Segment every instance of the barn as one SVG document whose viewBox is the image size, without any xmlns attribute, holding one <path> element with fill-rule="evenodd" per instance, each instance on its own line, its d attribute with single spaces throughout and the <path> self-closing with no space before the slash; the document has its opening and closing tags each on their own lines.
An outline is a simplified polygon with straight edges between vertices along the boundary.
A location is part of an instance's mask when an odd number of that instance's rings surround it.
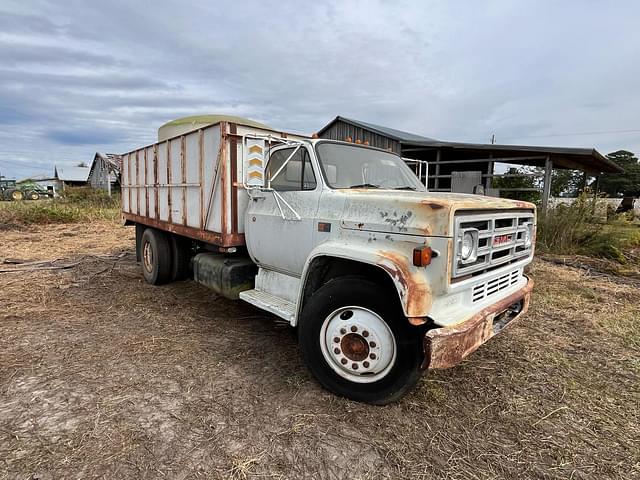
<svg viewBox="0 0 640 480">
<path fill-rule="evenodd" d="M 120 189 L 120 174 L 121 156 L 114 154 L 96 152 L 88 176 L 88 183 L 92 188 L 106 190 L 110 195 L 112 191 Z"/>
<path fill-rule="evenodd" d="M 430 191 L 443 192 L 474 193 L 482 191 L 489 195 L 506 197 L 518 190 L 540 190 L 542 194 L 542 208 L 546 209 L 549 201 L 551 184 L 551 174 L 553 169 L 565 169 L 584 171 L 584 186 L 589 177 L 595 177 L 596 191 L 599 176 L 604 173 L 619 173 L 623 171 L 620 167 L 593 148 L 540 147 L 536 146 L 481 144 L 443 141 L 341 116 L 338 116 L 316 133 L 321 138 L 359 142 L 398 153 L 407 160 L 423 160 L 428 162 L 428 171 L 423 172 L 423 178 Z M 492 178 L 509 176 L 509 173 L 495 173 L 495 163 L 504 163 L 543 168 L 541 188 L 522 188 L 492 189 Z"/>
<path fill-rule="evenodd" d="M 56 191 L 62 191 L 66 186 L 78 187 L 87 185 L 87 181 L 90 169 L 89 167 L 79 166 L 62 166 L 54 165 L 54 177 L 56 181 Z"/>
</svg>

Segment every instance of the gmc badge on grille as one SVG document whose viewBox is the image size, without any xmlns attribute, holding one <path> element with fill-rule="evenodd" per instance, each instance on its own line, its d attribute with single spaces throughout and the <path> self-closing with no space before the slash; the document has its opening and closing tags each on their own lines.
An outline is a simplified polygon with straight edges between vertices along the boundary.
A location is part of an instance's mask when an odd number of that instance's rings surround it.
<svg viewBox="0 0 640 480">
<path fill-rule="evenodd" d="M 500 235 L 493 238 L 493 246 L 498 246 L 506 244 L 510 242 L 511 240 L 511 236 L 509 235 Z"/>
</svg>

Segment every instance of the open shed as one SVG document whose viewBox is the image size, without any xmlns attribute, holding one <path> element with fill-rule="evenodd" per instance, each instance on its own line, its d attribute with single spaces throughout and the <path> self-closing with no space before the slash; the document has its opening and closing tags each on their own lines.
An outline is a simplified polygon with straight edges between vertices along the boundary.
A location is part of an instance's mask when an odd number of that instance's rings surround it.
<svg viewBox="0 0 640 480">
<path fill-rule="evenodd" d="M 497 190 L 491 188 L 491 178 L 509 176 L 509 173 L 495 173 L 495 163 L 499 162 L 544 168 L 542 185 L 541 189 L 513 188 L 508 191 L 525 190 L 541 190 L 543 211 L 547 207 L 550 195 L 552 169 L 580 170 L 584 173 L 583 182 L 586 186 L 587 177 L 596 177 L 596 191 L 599 176 L 604 173 L 621 173 L 623 169 L 593 148 L 542 147 L 538 146 L 483 144 L 442 141 L 382 126 L 338 116 L 317 133 L 320 138 L 356 141 L 396 152 L 407 159 L 426 160 L 429 166 L 428 171 L 422 179 L 431 191 L 470 193 L 479 192 L 478 185 L 489 195 L 504 196 L 508 189 Z"/>
</svg>

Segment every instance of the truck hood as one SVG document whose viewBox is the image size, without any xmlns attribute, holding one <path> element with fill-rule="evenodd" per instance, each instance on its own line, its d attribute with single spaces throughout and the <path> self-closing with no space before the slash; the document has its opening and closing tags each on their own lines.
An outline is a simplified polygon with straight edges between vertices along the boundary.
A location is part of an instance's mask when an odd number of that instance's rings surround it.
<svg viewBox="0 0 640 480">
<path fill-rule="evenodd" d="M 452 236 L 451 230 L 453 217 L 457 211 L 466 210 L 476 211 L 481 210 L 535 210 L 535 205 L 528 202 L 467 194 L 421 192 L 411 191 L 361 189 L 345 190 L 346 199 L 341 223 L 343 228 L 370 231 L 426 236 Z"/>
</svg>

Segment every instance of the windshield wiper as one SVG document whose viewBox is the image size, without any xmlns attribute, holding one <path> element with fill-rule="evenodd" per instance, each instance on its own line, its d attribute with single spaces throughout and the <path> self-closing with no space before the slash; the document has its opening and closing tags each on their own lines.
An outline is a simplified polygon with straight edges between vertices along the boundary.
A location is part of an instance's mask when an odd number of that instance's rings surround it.
<svg viewBox="0 0 640 480">
<path fill-rule="evenodd" d="M 395 187 L 392 189 L 397 190 L 409 190 L 416 191 L 417 189 L 413 187 L 409 186 L 403 186 L 401 187 Z"/>
<path fill-rule="evenodd" d="M 364 184 L 358 184 L 352 185 L 348 188 L 380 188 L 380 186 L 378 185 L 367 183 L 362 183 Z"/>
</svg>

